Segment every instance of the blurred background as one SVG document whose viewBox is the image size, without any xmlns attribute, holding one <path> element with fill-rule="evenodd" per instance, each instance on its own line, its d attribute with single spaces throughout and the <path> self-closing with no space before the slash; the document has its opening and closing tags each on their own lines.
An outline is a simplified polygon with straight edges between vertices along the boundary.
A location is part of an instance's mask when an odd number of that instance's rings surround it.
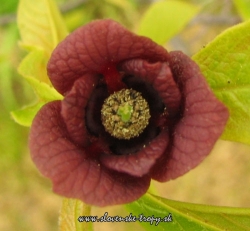
<svg viewBox="0 0 250 231">
<path fill-rule="evenodd" d="M 20 39 L 16 22 L 16 14 L 18 6 L 18 0 L 0 0 L 0 126 L 0 180 L 1 184 L 0 191 L 0 231 L 10 230 L 31 231 L 58 230 L 58 217 L 62 199 L 61 197 L 52 193 L 50 181 L 42 177 L 30 159 L 28 147 L 27 147 L 29 128 L 16 124 L 11 117 L 10 112 L 33 102 L 35 96 L 32 89 L 18 73 L 17 69 L 20 62 L 27 53 L 17 47 Z M 250 147 L 241 144 L 223 141 L 219 141 L 208 158 L 194 170 L 176 180 L 162 184 L 156 183 L 159 195 L 171 199 L 196 203 L 241 207 L 250 207 L 250 196 L 249 192 L 250 178 Z M 171 39 L 166 45 L 167 50 L 181 50 L 191 56 L 197 52 L 222 31 L 242 21 L 235 6 L 231 0 L 184 0 L 184 2 L 190 2 L 200 6 L 201 10 L 178 35 Z M 130 29 L 136 32 L 139 21 L 151 3 L 157 1 L 143 0 L 56 0 L 67 25 L 69 32 L 93 19 L 102 18 L 111 18 L 120 22 Z M 93 215 L 103 215 L 104 211 L 108 211 L 110 215 L 125 215 L 130 214 L 121 205 L 103 209 L 93 208 Z M 122 227 L 118 223 L 110 226 L 117 231 L 125 229 L 129 226 Z M 96 225 L 96 230 L 105 230 L 103 223 L 101 228 Z"/>
</svg>

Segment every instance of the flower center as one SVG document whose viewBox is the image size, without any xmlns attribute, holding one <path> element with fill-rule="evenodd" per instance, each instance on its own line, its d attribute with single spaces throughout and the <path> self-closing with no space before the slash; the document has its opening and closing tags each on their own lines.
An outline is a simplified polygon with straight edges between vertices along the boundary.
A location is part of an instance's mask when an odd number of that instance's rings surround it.
<svg viewBox="0 0 250 231">
<path fill-rule="evenodd" d="M 112 94 L 105 100 L 101 110 L 101 115 L 102 123 L 105 128 L 105 130 L 113 136 L 119 139 L 126 139 L 128 140 L 132 138 L 140 135 L 148 124 L 150 116 L 149 107 L 147 101 L 142 97 L 140 93 L 132 89 L 123 89 L 119 91 Z"/>
</svg>

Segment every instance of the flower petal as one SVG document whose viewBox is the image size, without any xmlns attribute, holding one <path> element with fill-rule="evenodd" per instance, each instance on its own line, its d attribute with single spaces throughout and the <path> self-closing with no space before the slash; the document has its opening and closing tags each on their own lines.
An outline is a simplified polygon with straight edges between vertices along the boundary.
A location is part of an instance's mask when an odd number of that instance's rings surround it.
<svg viewBox="0 0 250 231">
<path fill-rule="evenodd" d="M 61 113 L 63 118 L 65 122 L 69 133 L 73 141 L 78 145 L 82 147 L 88 145 L 89 141 L 87 136 L 88 134 L 85 122 L 85 113 L 88 100 L 97 82 L 97 77 L 89 74 L 86 75 L 76 80 L 72 88 L 69 93 L 67 93 L 62 103 L 62 109 Z"/>
<path fill-rule="evenodd" d="M 174 78 L 179 85 L 185 101 L 183 107 L 184 109 L 182 118 L 175 128 L 173 133 L 171 150 L 166 152 L 158 161 L 152 171 L 153 178 L 159 181 L 166 181 L 182 175 L 198 165 L 211 151 L 216 141 L 222 133 L 229 115 L 227 108 L 219 101 L 216 98 L 213 94 L 201 73 L 197 64 L 181 52 L 170 52 L 170 65 Z"/>
<path fill-rule="evenodd" d="M 111 205 L 126 203 L 136 200 L 146 192 L 149 186 L 150 178 L 147 176 L 140 178 L 130 176 L 126 174 L 115 172 L 107 169 L 96 160 L 87 158 L 84 150 L 76 147 L 69 139 L 66 127 L 63 121 L 60 113 L 61 107 L 61 102 L 55 101 L 45 105 L 38 113 L 33 122 L 31 129 L 29 144 L 31 152 L 31 156 L 34 162 L 43 175 L 49 178 L 53 181 L 53 190 L 57 193 L 64 196 L 80 199 L 89 204 L 100 206 Z"/>
<path fill-rule="evenodd" d="M 143 59 L 147 59 L 149 62 L 162 61 L 167 61 L 168 57 L 167 51 L 162 47 L 158 45 L 151 40 L 145 37 L 135 35 L 116 22 L 111 20 L 96 20 L 78 29 L 71 34 L 62 42 L 61 42 L 53 52 L 50 60 L 48 64 L 48 74 L 54 87 L 61 93 L 63 94 L 69 90 L 72 86 L 74 81 L 86 73 L 102 73 L 106 67 L 110 66 L 111 63 L 118 63 L 125 60 L 139 57 Z"/>
<path fill-rule="evenodd" d="M 121 68 L 126 74 L 130 74 L 140 78 L 145 81 L 151 84 L 158 93 L 161 98 L 163 102 L 167 107 L 168 113 L 173 116 L 178 112 L 180 105 L 181 95 L 179 90 L 172 76 L 171 70 L 167 63 L 162 63 L 158 62 L 153 64 L 141 59 L 132 59 L 122 63 Z"/>
<path fill-rule="evenodd" d="M 127 173 L 134 176 L 140 177 L 148 173 L 148 172 L 153 165 L 160 156 L 162 155 L 166 148 L 168 143 L 168 135 L 167 131 L 163 131 L 150 143 L 147 146 L 136 153 L 134 153 L 126 155 L 103 155 L 100 159 L 101 162 L 107 167 L 114 170 L 121 172 Z"/>
</svg>

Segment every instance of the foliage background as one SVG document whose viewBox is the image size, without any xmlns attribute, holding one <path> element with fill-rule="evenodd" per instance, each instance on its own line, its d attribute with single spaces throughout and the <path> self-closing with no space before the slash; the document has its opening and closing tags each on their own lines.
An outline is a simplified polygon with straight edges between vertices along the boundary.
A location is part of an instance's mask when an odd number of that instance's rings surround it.
<svg viewBox="0 0 250 231">
<path fill-rule="evenodd" d="M 58 216 L 62 198 L 52 193 L 50 181 L 41 176 L 30 159 L 27 145 L 29 129 L 18 125 L 11 119 L 10 111 L 18 109 L 29 102 L 33 102 L 35 96 L 29 85 L 25 81 L 17 72 L 17 67 L 26 53 L 18 47 L 19 36 L 15 18 L 18 4 L 18 0 L 0 0 L 1 5 L 0 12 L 0 154 L 1 158 L 0 167 L 0 180 L 1 184 L 0 191 L 0 230 L 38 230 L 57 230 L 58 224 Z M 184 176 L 176 180 L 162 184 L 156 183 L 159 195 L 166 198 L 196 203 L 243 207 L 250 207 L 249 187 L 250 183 L 250 148 L 241 144 L 223 141 L 219 141 L 210 155 L 202 164 Z M 214 0 L 182 0 L 186 2 L 191 2 L 201 7 L 200 11 L 183 30 L 166 44 L 167 50 L 181 50 L 190 56 L 194 54 L 226 28 L 242 21 L 235 6 L 231 0 L 218 1 Z M 141 0 L 57 0 L 68 28 L 71 31 L 93 19 L 100 18 L 112 18 L 124 24 L 132 30 L 136 31 L 143 15 L 151 1 Z M 100 216 L 106 211 L 111 215 L 125 215 L 129 213 L 121 206 L 102 208 L 94 208 L 92 214 Z M 101 227 L 95 224 L 96 230 L 105 230 L 106 227 L 115 230 L 126 230 L 135 223 L 126 225 L 102 223 Z"/>
</svg>

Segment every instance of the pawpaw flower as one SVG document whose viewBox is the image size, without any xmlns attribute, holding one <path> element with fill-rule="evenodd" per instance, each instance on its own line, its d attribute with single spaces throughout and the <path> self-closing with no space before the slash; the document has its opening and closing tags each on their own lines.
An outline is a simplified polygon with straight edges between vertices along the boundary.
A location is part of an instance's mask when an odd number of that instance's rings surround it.
<svg viewBox="0 0 250 231">
<path fill-rule="evenodd" d="M 215 143 L 222 133 L 228 117 L 228 110 L 213 94 L 200 71 L 196 63 L 180 51 L 169 52 L 148 38 L 135 35 L 113 20 L 96 20 L 76 30 L 56 47 L 48 63 L 47 69 L 49 77 L 55 89 L 65 97 L 62 101 L 55 101 L 45 104 L 35 117 L 31 128 L 29 144 L 33 161 L 44 176 L 51 179 L 54 192 L 66 197 L 77 198 L 88 204 L 102 206 L 121 204 L 131 202 L 139 198 L 148 190 L 151 179 L 162 182 L 177 178 L 195 167 L 209 154 Z"/>
</svg>

